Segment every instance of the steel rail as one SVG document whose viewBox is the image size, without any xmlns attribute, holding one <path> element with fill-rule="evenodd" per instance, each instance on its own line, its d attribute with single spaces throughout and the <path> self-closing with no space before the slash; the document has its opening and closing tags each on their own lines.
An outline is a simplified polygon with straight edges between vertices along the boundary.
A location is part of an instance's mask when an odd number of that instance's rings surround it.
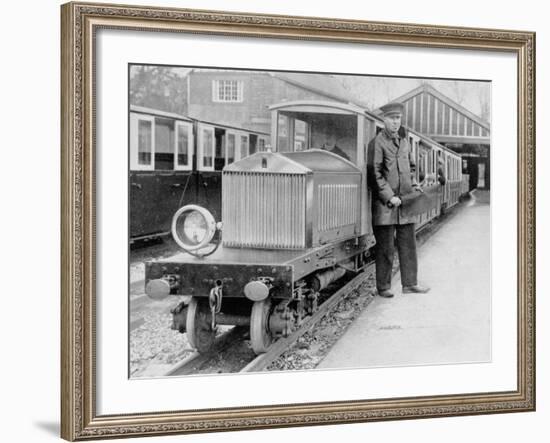
<svg viewBox="0 0 550 443">
<path fill-rule="evenodd" d="M 232 344 L 234 340 L 240 339 L 247 333 L 248 329 L 246 328 L 236 326 L 217 337 L 210 351 L 202 354 L 196 351 L 191 354 L 169 368 L 162 376 L 168 376 L 187 375 L 192 368 L 199 367 L 206 362 L 221 352 L 226 348 Z"/>
</svg>

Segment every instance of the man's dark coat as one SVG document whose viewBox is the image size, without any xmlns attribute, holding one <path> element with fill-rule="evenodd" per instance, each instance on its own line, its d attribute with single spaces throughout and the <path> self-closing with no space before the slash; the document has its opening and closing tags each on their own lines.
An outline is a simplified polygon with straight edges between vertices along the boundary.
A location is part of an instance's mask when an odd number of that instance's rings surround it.
<svg viewBox="0 0 550 443">
<path fill-rule="evenodd" d="M 367 170 L 369 185 L 373 191 L 372 222 L 374 226 L 384 225 L 416 223 L 419 217 L 415 216 L 406 217 L 402 214 L 400 208 L 388 208 L 388 203 L 393 196 L 401 196 L 411 193 L 418 186 L 415 176 L 415 160 L 410 146 L 406 138 L 398 135 L 393 136 L 385 128 L 369 143 L 367 157 Z M 399 131 L 402 136 L 404 133 Z"/>
</svg>

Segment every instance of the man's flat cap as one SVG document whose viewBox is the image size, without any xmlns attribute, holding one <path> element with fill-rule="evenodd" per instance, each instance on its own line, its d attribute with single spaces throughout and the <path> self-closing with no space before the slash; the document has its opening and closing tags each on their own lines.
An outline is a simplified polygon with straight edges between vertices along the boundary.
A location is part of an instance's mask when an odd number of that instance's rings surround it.
<svg viewBox="0 0 550 443">
<path fill-rule="evenodd" d="M 386 116 L 394 114 L 400 114 L 402 115 L 404 111 L 404 105 L 401 103 L 396 102 L 392 102 L 380 107 L 383 116 Z"/>
</svg>

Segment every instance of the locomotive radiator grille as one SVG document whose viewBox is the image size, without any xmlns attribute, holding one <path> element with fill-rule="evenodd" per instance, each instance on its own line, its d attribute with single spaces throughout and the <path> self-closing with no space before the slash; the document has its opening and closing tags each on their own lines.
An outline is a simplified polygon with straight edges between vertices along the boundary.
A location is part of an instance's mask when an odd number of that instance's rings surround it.
<svg viewBox="0 0 550 443">
<path fill-rule="evenodd" d="M 359 199 L 359 188 L 357 184 L 325 184 L 319 186 L 318 195 L 318 207 L 319 214 L 317 227 L 320 232 L 354 224 L 358 222 L 359 212 L 358 197 Z"/>
<path fill-rule="evenodd" d="M 287 249 L 305 248 L 306 237 L 305 228 L 306 190 L 306 175 L 290 174 L 241 172 L 223 172 L 222 195 L 223 245 L 231 247 L 272 248 Z"/>
</svg>

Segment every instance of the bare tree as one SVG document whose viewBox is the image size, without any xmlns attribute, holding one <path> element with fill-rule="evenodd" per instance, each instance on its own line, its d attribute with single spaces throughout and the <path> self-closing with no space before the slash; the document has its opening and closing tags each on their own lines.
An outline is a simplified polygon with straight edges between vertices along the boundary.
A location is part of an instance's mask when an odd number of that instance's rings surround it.
<svg viewBox="0 0 550 443">
<path fill-rule="evenodd" d="M 130 103 L 136 105 L 172 112 L 183 114 L 187 112 L 186 106 L 187 100 L 187 90 L 185 78 L 185 73 L 180 70 L 167 67 L 157 66 L 133 66 L 130 75 Z"/>
</svg>

